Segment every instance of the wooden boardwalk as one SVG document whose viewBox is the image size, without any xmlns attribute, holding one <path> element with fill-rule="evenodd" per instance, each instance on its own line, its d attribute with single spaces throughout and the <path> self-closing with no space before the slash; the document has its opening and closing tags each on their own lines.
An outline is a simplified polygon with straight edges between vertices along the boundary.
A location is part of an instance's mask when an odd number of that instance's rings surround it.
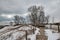
<svg viewBox="0 0 60 40">
<path fill-rule="evenodd" d="M 43 27 L 40 27 L 40 35 L 38 35 L 36 36 L 36 40 L 47 40 L 48 38 L 49 37 L 45 36 L 44 29 Z"/>
</svg>

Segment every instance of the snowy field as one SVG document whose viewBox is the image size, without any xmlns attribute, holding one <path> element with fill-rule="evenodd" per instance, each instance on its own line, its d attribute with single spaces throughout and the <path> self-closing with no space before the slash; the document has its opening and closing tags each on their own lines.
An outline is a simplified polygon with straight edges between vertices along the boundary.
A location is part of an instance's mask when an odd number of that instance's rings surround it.
<svg viewBox="0 0 60 40">
<path fill-rule="evenodd" d="M 9 26 L 5 27 L 2 29 L 0 29 L 0 40 L 26 40 L 26 36 L 27 37 L 27 40 L 36 40 L 36 35 L 40 35 L 39 28 L 37 28 L 33 26 L 29 25 L 30 26 L 23 26 L 17 25 L 19 26 Z M 34 33 L 33 34 L 33 32 L 34 32 Z M 26 34 L 27 34 L 28 35 L 26 35 Z"/>
</svg>

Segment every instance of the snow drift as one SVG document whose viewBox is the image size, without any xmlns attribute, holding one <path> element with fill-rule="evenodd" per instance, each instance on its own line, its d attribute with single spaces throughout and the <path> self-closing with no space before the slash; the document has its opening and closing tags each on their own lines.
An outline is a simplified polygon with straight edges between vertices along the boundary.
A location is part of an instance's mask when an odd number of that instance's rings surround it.
<svg viewBox="0 0 60 40">
<path fill-rule="evenodd" d="M 39 30 L 40 29 L 33 26 L 29 25 L 30 26 L 21 26 L 23 27 L 19 26 L 12 26 L 6 27 L 2 29 L 0 29 L 0 40 L 26 40 L 26 36 L 27 37 L 28 40 L 30 39 L 31 40 L 36 40 L 36 35 L 41 33 L 39 31 Z M 26 31 L 27 31 L 27 35 L 26 35 Z M 35 30 L 33 30 L 33 29 L 34 29 Z M 33 32 L 34 31 L 34 34 Z"/>
</svg>

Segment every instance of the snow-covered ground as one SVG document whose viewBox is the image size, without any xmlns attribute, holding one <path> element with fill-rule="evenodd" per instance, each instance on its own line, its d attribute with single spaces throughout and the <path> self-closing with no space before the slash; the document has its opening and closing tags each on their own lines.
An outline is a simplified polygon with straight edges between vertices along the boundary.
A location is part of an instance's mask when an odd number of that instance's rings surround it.
<svg viewBox="0 0 60 40">
<path fill-rule="evenodd" d="M 27 32 L 27 39 L 30 40 L 28 39 L 32 40 L 36 40 L 36 35 L 40 35 L 39 29 L 40 31 L 40 29 L 36 27 L 30 25 L 28 26 L 22 26 L 22 28 L 19 24 L 19 26 L 13 26 L 5 27 L 2 29 L 0 29 L 0 40 L 26 40 L 26 30 Z M 35 30 L 33 30 L 33 29 L 34 29 Z M 34 34 L 33 32 L 34 31 Z"/>
</svg>

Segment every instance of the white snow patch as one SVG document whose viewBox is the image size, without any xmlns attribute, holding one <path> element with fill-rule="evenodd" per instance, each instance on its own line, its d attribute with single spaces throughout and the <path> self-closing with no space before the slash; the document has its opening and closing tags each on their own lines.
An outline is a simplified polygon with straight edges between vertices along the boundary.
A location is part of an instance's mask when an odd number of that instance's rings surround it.
<svg viewBox="0 0 60 40">
<path fill-rule="evenodd" d="M 39 29 L 40 31 L 40 29 L 36 27 L 29 25 L 31 26 L 23 26 L 21 27 L 17 26 L 13 27 L 15 26 L 11 27 L 13 26 L 9 27 L 6 27 L 2 29 L 0 29 L 0 40 L 26 40 L 26 32 L 24 32 L 24 30 L 27 31 L 31 32 L 28 30 L 32 30 L 34 27 L 35 31 L 34 32 L 36 33 L 27 35 L 28 37 L 27 38 L 32 40 L 36 40 L 36 35 L 40 35 Z M 15 30 L 12 30 L 13 29 Z M 20 31 L 21 30 L 23 31 Z M 1 36 L 1 34 L 2 34 L 2 35 Z"/>
</svg>

